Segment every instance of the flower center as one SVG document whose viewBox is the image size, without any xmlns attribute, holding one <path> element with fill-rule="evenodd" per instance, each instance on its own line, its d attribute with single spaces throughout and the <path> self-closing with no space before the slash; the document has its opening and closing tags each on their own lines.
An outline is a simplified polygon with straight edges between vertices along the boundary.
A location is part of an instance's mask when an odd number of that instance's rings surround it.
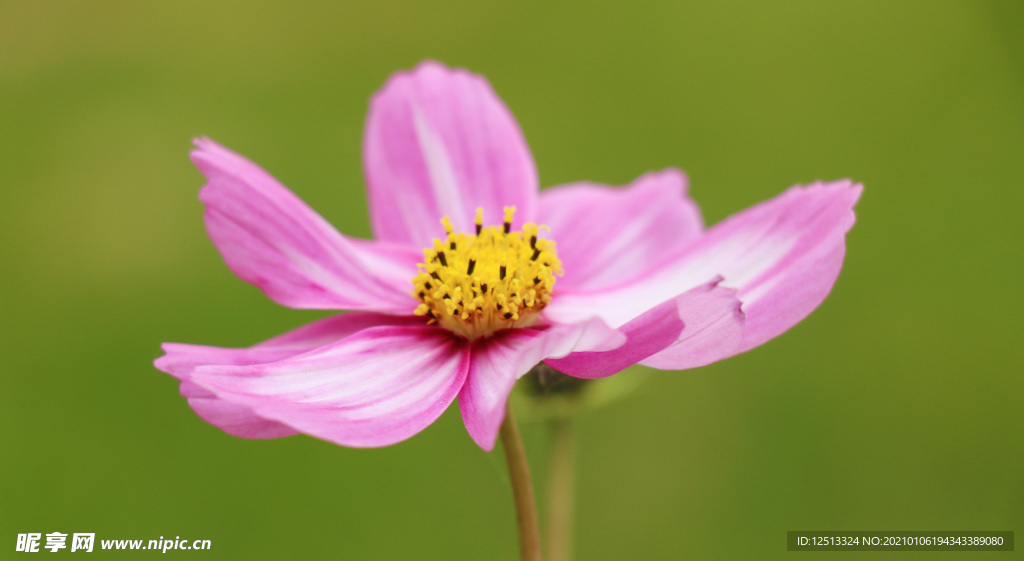
<svg viewBox="0 0 1024 561">
<path fill-rule="evenodd" d="M 413 279 L 414 288 L 411 294 L 421 302 L 414 313 L 472 340 L 501 329 L 529 326 L 536 321 L 541 310 L 550 302 L 556 275 L 562 275 L 561 264 L 557 257 L 553 240 L 538 238 L 539 227 L 531 223 L 525 224 L 521 230 L 510 231 L 515 207 L 506 207 L 503 226 L 483 226 L 483 209 L 476 209 L 475 234 L 455 233 L 448 217 L 442 219 L 447 241 L 435 239 L 432 248 L 424 249 L 424 263 L 418 264 L 419 272 Z"/>
</svg>

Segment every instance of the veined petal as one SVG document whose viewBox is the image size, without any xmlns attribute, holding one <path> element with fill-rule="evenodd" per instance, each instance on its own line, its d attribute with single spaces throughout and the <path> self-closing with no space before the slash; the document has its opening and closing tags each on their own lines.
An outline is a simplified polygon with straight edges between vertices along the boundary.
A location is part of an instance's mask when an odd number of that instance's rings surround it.
<svg viewBox="0 0 1024 561">
<path fill-rule="evenodd" d="M 626 337 L 597 318 L 577 324 L 552 326 L 544 330 L 527 328 L 512 329 L 476 341 L 472 346 L 470 373 L 459 395 L 460 409 L 468 431 L 476 443 L 486 451 L 492 450 L 505 414 L 506 401 L 516 381 L 544 358 L 564 356 L 574 351 L 608 350 L 620 347 L 626 342 Z"/>
<path fill-rule="evenodd" d="M 424 247 L 434 238 L 444 235 L 438 220 L 448 215 L 456 231 L 471 232 L 476 208 L 484 208 L 484 220 L 499 224 L 505 206 L 517 206 L 516 220 L 519 225 L 533 220 L 536 195 L 538 189 L 536 167 L 522 133 L 512 114 L 484 78 L 461 69 L 453 70 L 435 62 L 424 62 L 411 72 L 393 75 L 372 100 L 364 138 L 364 162 L 372 224 L 376 236 L 381 239 Z"/>
<path fill-rule="evenodd" d="M 198 139 L 191 157 L 208 181 L 200 192 L 200 199 L 206 207 L 205 220 L 209 235 L 231 270 L 244 280 L 257 286 L 276 302 L 294 308 L 365 310 L 392 313 L 409 313 L 417 304 L 408 294 L 411 277 L 421 256 L 418 248 L 348 238 L 342 235 L 300 199 L 259 166 L 208 139 Z"/>
<path fill-rule="evenodd" d="M 720 278 L 690 290 L 651 309 L 618 328 L 628 338 L 627 343 L 616 349 L 608 351 L 577 352 L 560 359 L 547 359 L 547 363 L 558 371 L 580 378 L 599 378 L 612 375 L 636 363 L 658 368 L 679 370 L 705 365 L 734 354 L 743 336 L 743 316 L 735 290 L 719 286 Z"/>
<path fill-rule="evenodd" d="M 249 348 L 228 348 L 172 343 L 166 343 L 161 346 L 166 354 L 155 361 L 155 367 L 181 380 L 180 392 L 200 418 L 234 436 L 257 439 L 287 436 L 299 433 L 294 429 L 256 415 L 249 407 L 220 400 L 214 393 L 191 382 L 191 376 L 197 367 L 208 365 L 224 365 L 247 366 L 284 360 L 337 341 L 365 328 L 381 325 L 421 325 L 420 319 L 363 313 L 351 313 L 326 318 L 299 328 Z"/>
<path fill-rule="evenodd" d="M 211 393 L 205 392 L 210 395 L 185 395 L 191 408 L 203 420 L 223 430 L 233 436 L 251 439 L 267 439 L 285 437 L 299 434 L 296 430 L 280 423 L 264 419 L 252 413 L 251 409 L 243 405 L 235 404 L 218 399 Z M 202 389 L 188 382 L 182 382 L 183 393 L 188 383 L 198 390 Z"/>
<path fill-rule="evenodd" d="M 574 183 L 541 191 L 537 222 L 549 227 L 565 272 L 558 285 L 562 288 L 585 288 L 611 285 L 628 279 L 655 263 L 677 253 L 699 237 L 703 229 L 703 220 L 697 206 L 687 195 L 687 179 L 678 169 L 669 169 L 659 172 L 645 174 L 625 187 L 617 188 L 587 183 Z"/>
<path fill-rule="evenodd" d="M 436 326 L 371 326 L 337 342 L 279 362 L 247 366 L 200 366 L 192 373 L 192 381 L 210 391 L 223 401 L 247 407 L 260 417 L 275 421 L 320 439 L 351 447 L 375 447 L 393 444 L 417 434 L 440 416 L 462 388 L 469 368 L 469 346 Z"/>
<path fill-rule="evenodd" d="M 746 316 L 743 341 L 735 352 L 748 350 L 784 332 L 808 315 L 828 294 L 839 272 L 845 247 L 845 234 L 854 222 L 853 208 L 862 190 L 861 185 L 845 180 L 792 188 L 775 198 L 739 213 L 714 226 L 690 246 L 635 278 L 612 287 L 595 290 L 561 291 L 544 312 L 555 322 L 579 321 L 596 315 L 614 326 L 621 325 L 639 313 L 716 275 L 724 276 L 723 286 L 736 288 Z"/>
</svg>

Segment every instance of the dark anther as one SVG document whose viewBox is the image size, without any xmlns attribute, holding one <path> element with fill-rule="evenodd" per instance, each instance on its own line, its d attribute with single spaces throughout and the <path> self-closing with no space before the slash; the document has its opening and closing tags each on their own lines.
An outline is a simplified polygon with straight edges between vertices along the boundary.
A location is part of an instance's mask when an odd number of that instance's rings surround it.
<svg viewBox="0 0 1024 561">
<path fill-rule="evenodd" d="M 532 235 L 530 241 L 530 246 L 532 249 L 536 249 L 537 237 L 536 235 Z"/>
<path fill-rule="evenodd" d="M 511 226 L 511 222 L 505 222 L 503 226 L 503 230 L 505 234 L 509 234 Z"/>
<path fill-rule="evenodd" d="M 447 267 L 448 265 L 446 259 L 445 253 L 443 252 L 438 252 L 437 256 L 440 260 L 442 266 Z"/>
<path fill-rule="evenodd" d="M 424 287 L 429 290 L 432 289 L 432 286 L 430 282 L 428 281 L 429 282 L 425 282 Z"/>
<path fill-rule="evenodd" d="M 499 272 L 499 276 L 500 280 L 504 279 L 506 275 L 506 266 L 502 265 L 500 268 Z"/>
<path fill-rule="evenodd" d="M 531 258 L 532 261 L 536 261 L 539 256 L 541 252 L 539 249 L 535 249 L 532 257 Z M 442 263 L 443 261 L 443 253 L 442 255 Z"/>
<path fill-rule="evenodd" d="M 454 251 L 457 247 L 457 243 L 455 241 L 451 241 L 449 245 L 450 249 Z"/>
<path fill-rule="evenodd" d="M 511 319 L 513 316 L 513 314 L 511 313 L 506 312 L 503 317 L 507 320 L 507 319 Z"/>
<path fill-rule="evenodd" d="M 430 276 L 436 280 L 441 281 L 441 279 L 440 277 L 436 271 L 430 273 Z M 426 288 L 430 288 L 429 286 Z"/>
<path fill-rule="evenodd" d="M 478 236 L 481 234 L 482 230 L 482 224 L 477 224 L 475 225 L 476 235 Z"/>
<path fill-rule="evenodd" d="M 432 319 L 437 319 L 435 315 L 432 310 L 428 310 L 426 314 L 426 316 Z"/>
<path fill-rule="evenodd" d="M 422 300 L 424 299 L 426 294 L 424 291 L 420 291 L 418 295 L 419 299 Z"/>
<path fill-rule="evenodd" d="M 533 282 L 536 286 L 537 285 L 541 284 L 541 280 L 539 277 L 535 277 L 533 280 Z"/>
<path fill-rule="evenodd" d="M 483 294 L 487 294 L 488 291 L 486 283 L 482 283 L 484 284 L 481 284 L 481 290 Z"/>
<path fill-rule="evenodd" d="M 477 262 L 473 258 L 468 261 L 467 273 L 465 274 L 470 275 L 473 273 L 476 263 Z"/>
</svg>

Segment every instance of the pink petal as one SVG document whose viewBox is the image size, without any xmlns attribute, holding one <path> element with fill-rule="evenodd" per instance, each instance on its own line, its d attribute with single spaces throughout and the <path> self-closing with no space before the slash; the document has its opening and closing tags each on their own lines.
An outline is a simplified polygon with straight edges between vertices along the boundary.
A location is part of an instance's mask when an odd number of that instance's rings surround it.
<svg viewBox="0 0 1024 561">
<path fill-rule="evenodd" d="M 296 308 L 366 310 L 394 313 L 410 313 L 417 303 L 408 295 L 420 256 L 420 249 L 346 238 L 272 176 L 248 160 L 207 139 L 199 139 L 191 157 L 208 181 L 200 192 L 200 199 L 206 206 L 205 219 L 208 232 L 227 264 L 240 278 L 257 286 L 277 303 Z"/>
<path fill-rule="evenodd" d="M 737 298 L 736 290 L 720 286 L 717 281 L 687 291 L 674 300 L 678 315 L 686 326 L 679 337 L 669 345 L 638 362 L 643 365 L 666 370 L 682 370 L 707 365 L 736 354 L 745 332 L 745 315 L 741 309 L 741 303 Z"/>
<path fill-rule="evenodd" d="M 155 361 L 156 368 L 168 373 L 182 381 L 180 391 L 199 417 L 232 435 L 245 438 L 273 438 L 298 434 L 296 430 L 276 422 L 259 417 L 249 407 L 222 401 L 211 392 L 192 382 L 191 377 L 197 367 L 207 365 L 254 365 L 284 360 L 344 338 L 356 332 L 377 325 L 402 324 L 421 324 L 422 320 L 415 318 L 400 318 L 378 314 L 350 313 L 326 318 L 299 328 L 249 348 L 227 348 L 171 343 L 165 343 L 162 347 L 166 354 Z"/>
<path fill-rule="evenodd" d="M 722 287 L 717 280 L 692 289 L 655 307 L 620 327 L 619 331 L 627 336 L 628 342 L 615 350 L 600 352 L 577 352 L 560 359 L 547 359 L 547 364 L 563 373 L 582 378 L 598 378 L 612 375 L 638 362 L 650 366 L 667 369 L 684 369 L 711 363 L 734 353 L 743 335 L 743 316 L 735 290 Z"/>
<path fill-rule="evenodd" d="M 675 168 L 642 176 L 626 187 L 616 188 L 587 183 L 575 183 L 541 191 L 538 223 L 551 227 L 550 236 L 555 240 L 559 257 L 566 273 L 558 282 L 560 288 L 599 287 L 626 280 L 648 267 L 681 250 L 700 236 L 704 226 L 699 209 L 687 195 L 687 183 L 685 175 Z"/>
<path fill-rule="evenodd" d="M 283 424 L 264 419 L 253 414 L 250 408 L 245 406 L 226 402 L 215 397 L 190 397 L 187 402 L 200 419 L 220 428 L 230 435 L 250 439 L 269 439 L 295 435 L 299 432 Z"/>
<path fill-rule="evenodd" d="M 462 341 L 436 326 L 372 326 L 339 341 L 279 362 L 247 366 L 202 366 L 193 371 L 192 381 L 212 392 L 223 401 L 250 408 L 258 416 L 284 424 L 306 434 L 342 445 L 356 447 L 376 447 L 397 443 L 421 431 L 439 417 L 462 388 L 469 368 L 469 347 Z"/>
<path fill-rule="evenodd" d="M 712 228 L 686 255 L 677 266 L 693 271 L 703 267 L 705 273 L 713 268 L 712 261 L 718 261 L 717 269 L 725 278 L 724 284 L 736 288 L 746 316 L 743 340 L 737 352 L 749 350 L 785 332 L 811 313 L 828 295 L 838 276 L 845 251 L 845 235 L 855 222 L 853 208 L 862 193 L 862 185 L 843 180 L 830 183 L 817 183 L 807 187 L 794 187 L 777 197 L 733 216 Z"/>
<path fill-rule="evenodd" d="M 516 380 L 545 358 L 564 356 L 574 351 L 607 350 L 621 347 L 627 338 L 596 319 L 578 324 L 553 326 L 543 330 L 526 328 L 508 330 L 474 342 L 472 347 L 470 373 L 459 396 L 460 409 L 468 431 L 476 443 L 487 452 L 493 449 L 505 412 L 505 405 Z"/>
<path fill-rule="evenodd" d="M 483 207 L 485 223 L 498 224 L 502 219 L 504 206 L 517 206 L 516 222 L 520 225 L 533 220 L 537 185 L 536 169 L 523 135 L 512 114 L 494 92 L 485 78 L 460 69 L 453 70 L 435 62 L 424 62 L 411 72 L 394 74 L 372 100 L 364 138 L 364 161 L 372 223 L 377 238 L 424 247 L 444 233 L 439 221 L 444 216 L 449 216 L 456 231 L 471 232 L 476 208 Z"/>
<path fill-rule="evenodd" d="M 545 311 L 546 316 L 557 322 L 579 321 L 597 315 L 613 326 L 620 325 L 640 312 L 701 283 L 709 277 L 720 274 L 724 277 L 723 286 L 736 288 L 746 316 L 743 340 L 736 352 L 748 350 L 784 332 L 808 315 L 828 294 L 839 272 L 845 245 L 845 234 L 854 222 L 853 208 L 863 187 L 848 180 L 792 188 L 774 199 L 750 208 L 716 225 L 689 247 L 630 281 L 606 289 L 577 291 L 562 290 Z"/>
</svg>

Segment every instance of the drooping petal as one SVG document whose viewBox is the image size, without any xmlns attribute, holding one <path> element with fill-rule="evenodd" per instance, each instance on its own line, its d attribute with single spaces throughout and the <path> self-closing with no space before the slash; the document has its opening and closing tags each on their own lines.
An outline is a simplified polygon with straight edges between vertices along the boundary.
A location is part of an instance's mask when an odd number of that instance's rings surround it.
<svg viewBox="0 0 1024 561">
<path fill-rule="evenodd" d="M 703 229 L 703 220 L 697 206 L 687 195 L 687 179 L 680 170 L 668 169 L 660 172 L 645 174 L 626 187 L 616 188 L 586 183 L 569 184 L 541 191 L 538 213 L 538 223 L 549 227 L 565 272 L 558 282 L 560 288 L 581 288 L 605 286 L 626 280 L 667 257 L 677 253 L 699 237 Z"/>
<path fill-rule="evenodd" d="M 280 423 L 264 419 L 256 415 L 247 406 L 227 402 L 219 399 L 213 394 L 190 382 L 183 382 L 181 387 L 183 396 L 187 398 L 189 405 L 201 419 L 223 430 L 233 436 L 251 439 L 266 439 L 277 438 L 295 435 L 299 432 Z"/>
<path fill-rule="evenodd" d="M 729 356 L 735 352 L 743 336 L 744 319 L 735 290 L 720 286 L 720 278 L 690 290 L 653 308 L 618 328 L 629 340 L 618 349 L 604 352 L 577 352 L 560 359 L 550 359 L 546 361 L 552 367 L 566 374 L 582 378 L 597 378 L 609 376 L 637 363 L 658 368 L 679 370 L 705 365 Z"/>
<path fill-rule="evenodd" d="M 815 309 L 830 291 L 840 269 L 845 245 L 845 234 L 854 222 L 853 208 L 863 188 L 847 180 L 791 188 L 779 196 L 735 215 L 709 229 L 703 236 L 684 250 L 633 279 L 609 288 L 578 291 L 562 290 L 544 312 L 553 320 L 561 322 L 579 321 L 597 315 L 613 326 L 620 325 L 637 314 L 716 275 L 724 276 L 723 286 L 736 288 L 746 316 L 743 341 L 735 352 L 748 350 L 786 331 Z"/>
<path fill-rule="evenodd" d="M 552 326 L 546 329 L 521 328 L 508 330 L 476 341 L 472 347 L 470 373 L 459 395 L 460 409 L 468 431 L 476 443 L 486 451 L 492 450 L 505 413 L 505 405 L 516 380 L 545 358 L 564 356 L 576 350 L 608 350 L 620 347 L 626 342 L 626 337 L 597 319 L 577 324 Z"/>
<path fill-rule="evenodd" d="M 421 431 L 439 417 L 462 388 L 469 368 L 469 346 L 437 326 L 372 326 L 337 342 L 279 362 L 247 366 L 200 366 L 192 373 L 192 381 L 213 393 L 223 401 L 247 407 L 260 417 L 278 422 L 315 437 L 342 445 L 356 447 L 377 447 L 397 443 Z"/>
<path fill-rule="evenodd" d="M 372 100 L 364 138 L 364 162 L 372 224 L 377 238 L 424 247 L 444 233 L 438 221 L 444 216 L 449 216 L 456 231 L 471 232 L 476 208 L 483 207 L 485 222 L 497 224 L 502 220 L 504 206 L 517 206 L 516 223 L 520 225 L 533 220 L 536 195 L 538 189 L 536 167 L 522 133 L 512 114 L 484 78 L 460 69 L 453 70 L 435 62 L 424 62 L 411 72 L 393 75 Z"/>
<path fill-rule="evenodd" d="M 268 173 L 248 160 L 208 139 L 198 139 L 191 157 L 208 181 L 200 192 L 200 199 L 206 207 L 205 220 L 209 235 L 231 270 L 244 280 L 257 286 L 277 303 L 296 308 L 365 310 L 392 313 L 410 313 L 416 303 L 408 294 L 411 279 L 421 255 L 418 248 L 353 239 L 343 236 L 300 199 Z"/>
<path fill-rule="evenodd" d="M 229 365 L 244 366 L 274 362 L 287 359 L 344 338 L 360 330 L 379 325 L 411 325 L 423 323 L 418 319 L 363 313 L 351 313 L 326 318 L 299 328 L 249 348 L 228 348 L 172 343 L 166 343 L 161 346 L 166 354 L 155 361 L 155 367 L 181 380 L 180 392 L 200 418 L 234 436 L 257 439 L 290 436 L 299 432 L 291 428 L 256 415 L 249 407 L 220 400 L 215 394 L 193 383 L 190 378 L 197 367 L 208 365 Z"/>
</svg>

